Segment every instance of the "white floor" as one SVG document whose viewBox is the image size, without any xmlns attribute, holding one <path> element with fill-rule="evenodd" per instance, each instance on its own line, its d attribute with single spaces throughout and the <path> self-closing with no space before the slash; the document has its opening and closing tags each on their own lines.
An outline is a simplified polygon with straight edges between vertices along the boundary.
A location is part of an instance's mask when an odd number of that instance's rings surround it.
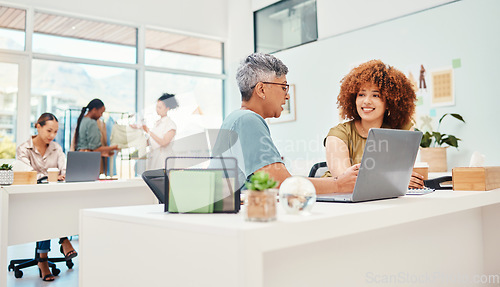
<svg viewBox="0 0 500 287">
<path fill-rule="evenodd" d="M 14 277 L 14 271 L 8 272 L 7 285 L 9 287 L 36 287 L 40 286 L 63 287 L 69 287 L 78 286 L 78 265 L 79 267 L 78 256 L 71 261 L 75 264 L 72 269 L 68 269 L 65 262 L 60 262 L 56 263 L 57 267 L 61 271 L 54 281 L 50 282 L 44 282 L 39 276 L 38 268 L 35 266 L 24 269 L 22 269 L 23 273 L 23 277 L 18 279 Z M 29 243 L 18 245 L 8 247 L 8 256 L 9 264 L 11 259 L 15 259 L 34 258 L 34 251 L 35 243 Z M 63 257 L 59 250 L 58 238 L 51 240 L 51 252 L 49 253 L 49 257 Z M 75 250 L 79 251 L 78 244 L 78 236 L 74 236 L 70 238 Z"/>
</svg>

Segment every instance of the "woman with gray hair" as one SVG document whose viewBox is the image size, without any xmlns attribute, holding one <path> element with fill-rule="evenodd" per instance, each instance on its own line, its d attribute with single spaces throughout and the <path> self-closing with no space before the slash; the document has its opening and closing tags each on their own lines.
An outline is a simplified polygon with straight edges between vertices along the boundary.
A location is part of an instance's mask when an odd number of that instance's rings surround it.
<svg viewBox="0 0 500 287">
<path fill-rule="evenodd" d="M 271 137 L 269 129 L 265 119 L 274 117 L 279 118 L 283 110 L 283 106 L 289 98 L 289 88 L 286 77 L 288 69 L 280 60 L 269 54 L 255 53 L 250 55 L 243 61 L 238 69 L 236 78 L 242 97 L 241 109 L 232 112 L 222 123 L 221 130 L 226 132 L 220 132 L 214 150 L 214 155 L 231 156 L 238 159 L 239 173 L 239 183 L 241 187 L 247 178 L 254 173 L 260 171 L 265 171 L 275 180 L 281 183 L 287 178 L 291 176 L 284 164 L 282 158 Z M 352 192 L 356 179 L 359 165 L 355 165 L 337 178 L 310 178 L 316 189 L 317 193 Z"/>
</svg>

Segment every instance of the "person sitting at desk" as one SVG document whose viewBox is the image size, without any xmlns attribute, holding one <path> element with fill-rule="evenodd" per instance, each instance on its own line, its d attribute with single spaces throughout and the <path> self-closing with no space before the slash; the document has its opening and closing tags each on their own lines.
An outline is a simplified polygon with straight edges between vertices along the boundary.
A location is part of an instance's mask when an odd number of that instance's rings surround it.
<svg viewBox="0 0 500 287">
<path fill-rule="evenodd" d="M 288 69 L 280 60 L 269 54 L 255 53 L 250 55 L 243 61 L 238 69 L 236 78 L 242 97 L 241 109 L 232 112 L 223 122 L 213 150 L 214 156 L 231 156 L 237 158 L 239 169 L 239 181 L 240 187 L 249 176 L 258 171 L 264 171 L 281 184 L 285 179 L 291 176 L 284 164 L 282 158 L 271 137 L 265 118 L 280 117 L 284 105 L 289 97 L 289 88 L 286 77 Z M 348 169 L 336 178 L 310 178 L 318 193 L 328 193 L 341 192 L 348 193 L 353 191 L 359 166 L 359 164 Z M 234 145 L 235 141 L 239 141 L 240 145 Z M 236 139 L 231 135 L 237 135 Z"/>
<path fill-rule="evenodd" d="M 39 179 L 48 175 L 47 168 L 58 168 L 60 172 L 58 180 L 65 180 L 66 162 L 65 155 L 60 145 L 53 141 L 57 134 L 58 130 L 58 120 L 52 113 L 43 113 L 36 122 L 35 126 L 37 130 L 37 134 L 21 145 L 17 149 L 17 159 L 31 166 L 36 172 Z M 50 272 L 47 260 L 48 254 L 50 250 L 50 240 L 36 242 L 36 249 L 39 254 L 39 259 L 38 266 L 40 270 L 40 275 L 44 281 L 52 281 L 56 278 Z M 77 253 L 66 236 L 58 240 L 61 245 L 60 251 L 64 256 L 67 261 L 77 256 Z"/>
<path fill-rule="evenodd" d="M 408 130 L 412 128 L 412 116 L 415 110 L 416 95 L 411 83 L 403 73 L 391 66 L 385 64 L 379 60 L 371 60 L 353 69 L 343 78 L 340 92 L 337 98 L 338 107 L 341 112 L 341 117 L 348 121 L 331 128 L 324 142 L 326 149 L 326 157 L 329 170 L 325 176 L 337 176 L 345 172 L 350 166 L 361 162 L 368 134 L 369 128 L 379 128 L 402 129 Z M 413 172 L 409 185 L 410 188 L 423 188 L 423 175 Z"/>
<path fill-rule="evenodd" d="M 93 151 L 100 152 L 103 157 L 113 156 L 114 151 L 119 149 L 117 145 L 109 146 L 103 145 L 101 141 L 101 132 L 96 121 L 101 117 L 105 110 L 104 103 L 99 99 L 94 99 L 85 107 L 83 107 L 77 121 L 77 125 L 75 131 L 75 135 L 74 142 L 76 151 Z"/>
</svg>

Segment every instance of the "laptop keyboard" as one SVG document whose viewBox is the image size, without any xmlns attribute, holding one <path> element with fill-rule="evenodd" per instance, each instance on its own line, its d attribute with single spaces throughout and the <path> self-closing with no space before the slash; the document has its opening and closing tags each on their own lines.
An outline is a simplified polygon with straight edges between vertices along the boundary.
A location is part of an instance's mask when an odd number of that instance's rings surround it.
<svg viewBox="0 0 500 287">
<path fill-rule="evenodd" d="M 423 188 L 418 189 L 416 188 L 412 188 L 408 189 L 406 195 L 422 195 L 434 192 L 435 190 L 436 189 L 425 187 Z"/>
</svg>

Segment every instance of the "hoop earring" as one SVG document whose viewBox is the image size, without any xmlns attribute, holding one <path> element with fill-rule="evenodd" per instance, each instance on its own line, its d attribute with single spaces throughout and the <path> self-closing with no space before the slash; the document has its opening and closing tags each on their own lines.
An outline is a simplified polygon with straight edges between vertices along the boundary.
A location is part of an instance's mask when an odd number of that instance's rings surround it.
<svg viewBox="0 0 500 287">
<path fill-rule="evenodd" d="M 388 116 L 390 116 L 391 112 L 390 114 L 390 110 L 388 110 Z"/>
<path fill-rule="evenodd" d="M 262 99 L 265 100 L 266 98 L 264 95 Z"/>
</svg>

